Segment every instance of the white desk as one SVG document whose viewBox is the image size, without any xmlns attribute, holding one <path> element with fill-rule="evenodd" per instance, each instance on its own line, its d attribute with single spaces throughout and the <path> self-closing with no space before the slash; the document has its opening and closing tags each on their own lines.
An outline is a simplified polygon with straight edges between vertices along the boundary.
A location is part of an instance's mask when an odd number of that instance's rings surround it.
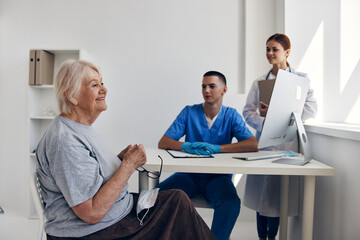
<svg viewBox="0 0 360 240">
<path fill-rule="evenodd" d="M 153 171 L 159 171 L 160 163 L 159 154 L 163 160 L 162 172 L 216 173 L 249 174 L 274 175 L 282 175 L 281 192 L 280 230 L 279 234 L 280 240 L 287 240 L 288 195 L 289 189 L 289 176 L 292 175 L 304 176 L 303 216 L 302 225 L 303 223 L 302 236 L 302 240 L 311 240 L 313 233 L 313 220 L 315 193 L 315 176 L 331 176 L 335 175 L 335 169 L 319 162 L 314 160 L 303 166 L 298 166 L 278 164 L 270 162 L 274 159 L 251 161 L 244 161 L 231 158 L 237 153 L 229 153 L 213 154 L 214 158 L 174 158 L 168 154 L 165 150 L 157 149 L 146 149 L 147 158 L 147 162 L 144 167 L 148 170 Z M 139 174 L 139 190 L 145 189 L 149 189 L 149 180 L 146 174 Z"/>
</svg>

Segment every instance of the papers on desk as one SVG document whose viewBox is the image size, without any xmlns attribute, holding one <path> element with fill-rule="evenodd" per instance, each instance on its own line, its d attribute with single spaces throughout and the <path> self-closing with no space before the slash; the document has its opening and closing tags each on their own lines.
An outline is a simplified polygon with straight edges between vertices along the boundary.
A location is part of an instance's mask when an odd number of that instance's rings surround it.
<svg viewBox="0 0 360 240">
<path fill-rule="evenodd" d="M 285 155 L 280 151 L 260 151 L 258 152 L 250 152 L 238 153 L 232 158 L 239 159 L 249 161 L 256 160 L 260 160 L 274 158 L 280 158 Z"/>
<path fill-rule="evenodd" d="M 165 150 L 174 158 L 213 158 L 213 156 L 211 155 L 196 155 L 188 153 L 182 151 L 170 150 Z"/>
</svg>

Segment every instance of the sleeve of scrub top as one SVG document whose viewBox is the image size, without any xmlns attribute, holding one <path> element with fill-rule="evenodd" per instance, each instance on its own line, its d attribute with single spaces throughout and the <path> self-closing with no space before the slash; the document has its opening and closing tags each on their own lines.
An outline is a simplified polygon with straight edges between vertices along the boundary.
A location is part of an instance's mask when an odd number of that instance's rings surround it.
<svg viewBox="0 0 360 240">
<path fill-rule="evenodd" d="M 243 119 L 239 113 L 235 110 L 233 114 L 233 119 L 232 128 L 233 134 L 235 137 L 239 142 L 247 139 L 251 137 L 253 137 L 253 135 L 247 127 L 244 120 Z"/>
<path fill-rule="evenodd" d="M 188 107 L 185 107 L 180 113 L 168 129 L 165 133 L 164 135 L 165 135 L 177 141 L 182 137 L 185 135 L 186 129 L 187 119 L 188 111 Z"/>
<path fill-rule="evenodd" d="M 259 107 L 259 95 L 258 80 L 254 81 L 246 99 L 246 103 L 243 109 L 243 116 L 247 124 L 254 128 L 256 131 L 261 132 L 263 124 L 265 118 L 259 115 L 260 114 L 256 111 Z"/>
</svg>

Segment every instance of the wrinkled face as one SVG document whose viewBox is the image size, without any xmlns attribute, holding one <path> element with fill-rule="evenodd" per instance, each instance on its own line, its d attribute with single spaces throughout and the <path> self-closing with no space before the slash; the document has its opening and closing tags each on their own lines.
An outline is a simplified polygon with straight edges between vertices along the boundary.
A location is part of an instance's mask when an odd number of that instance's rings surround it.
<svg viewBox="0 0 360 240">
<path fill-rule="evenodd" d="M 76 97 L 77 103 L 76 107 L 83 113 L 88 116 L 93 116 L 96 114 L 98 114 L 107 109 L 107 105 L 105 99 L 107 93 L 107 89 L 103 86 L 102 78 L 99 73 L 91 69 L 89 74 L 87 78 L 82 81 L 82 83 L 79 95 Z"/>
<path fill-rule="evenodd" d="M 274 40 L 270 40 L 266 45 L 266 56 L 270 64 L 281 64 L 285 63 L 286 64 L 287 57 L 288 57 L 290 53 L 290 49 L 286 50 L 284 50 L 284 49 L 280 43 Z"/>
<path fill-rule="evenodd" d="M 215 103 L 222 100 L 223 96 L 226 92 L 227 91 L 227 87 L 225 85 L 222 80 L 221 80 L 216 76 L 207 76 L 203 78 L 202 85 L 202 92 L 205 103 Z"/>
</svg>

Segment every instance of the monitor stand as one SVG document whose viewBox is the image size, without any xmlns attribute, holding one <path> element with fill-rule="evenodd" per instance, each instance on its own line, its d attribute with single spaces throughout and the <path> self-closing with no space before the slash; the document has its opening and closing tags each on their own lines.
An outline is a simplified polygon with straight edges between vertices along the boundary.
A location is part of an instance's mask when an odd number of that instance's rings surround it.
<svg viewBox="0 0 360 240">
<path fill-rule="evenodd" d="M 289 127 L 293 127 L 294 122 L 296 124 L 298 141 L 299 146 L 301 155 L 296 157 L 283 157 L 279 159 L 271 161 L 274 163 L 283 164 L 294 165 L 298 165 L 300 166 L 305 164 L 309 162 L 312 158 L 311 150 L 310 146 L 304 126 L 302 122 L 300 114 L 296 112 L 293 112 L 291 117 L 292 121 L 290 121 L 289 126 Z"/>
</svg>

